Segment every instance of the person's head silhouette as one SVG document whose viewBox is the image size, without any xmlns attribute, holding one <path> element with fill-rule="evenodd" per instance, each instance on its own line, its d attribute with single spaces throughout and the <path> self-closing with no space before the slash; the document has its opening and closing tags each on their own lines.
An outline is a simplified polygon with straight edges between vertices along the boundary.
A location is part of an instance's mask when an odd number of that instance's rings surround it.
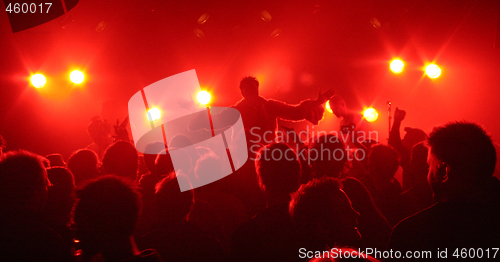
<svg viewBox="0 0 500 262">
<path fill-rule="evenodd" d="M 131 239 L 139 214 L 141 208 L 139 195 L 130 183 L 130 181 L 116 176 L 104 176 L 86 185 L 79 192 L 79 201 L 75 209 L 74 218 L 77 230 L 76 234 L 81 246 L 84 259 L 89 259 L 101 253 L 106 260 L 112 261 L 117 258 L 125 258 L 134 256 L 134 252 L 131 252 L 132 244 Z"/>
<path fill-rule="evenodd" d="M 301 165 L 297 156 L 297 155 L 290 147 L 283 143 L 272 143 L 261 148 L 257 154 L 255 163 L 257 175 L 260 187 L 267 194 L 288 195 L 294 192 L 298 189 L 301 175 Z"/>
<path fill-rule="evenodd" d="M 429 148 L 428 155 L 429 172 L 428 176 L 428 180 L 434 192 L 436 200 L 441 201 L 445 201 L 462 194 L 458 192 L 465 192 L 469 191 L 489 178 L 491 178 L 495 169 L 496 159 L 496 152 L 491 139 L 484 129 L 475 123 L 465 122 L 453 122 L 433 129 L 427 140 L 427 144 Z"/>
<path fill-rule="evenodd" d="M 241 93 L 244 98 L 248 98 L 257 97 L 259 94 L 258 90 L 259 86 L 259 82 L 256 78 L 251 76 L 247 76 L 240 81 L 240 89 Z"/>
<path fill-rule="evenodd" d="M 125 141 L 118 141 L 113 144 L 107 148 L 102 161 L 102 165 L 104 169 L 106 174 L 112 174 L 129 179 L 133 181 L 137 180 L 138 159 L 138 155 L 137 151 L 134 146 L 130 143 Z"/>
<path fill-rule="evenodd" d="M 44 165 L 44 158 L 38 155 L 25 151 L 11 151 L 4 154 L 0 157 L 0 207 L 8 209 L 17 209 L 28 210 L 36 212 L 40 212 L 46 204 L 48 189 L 51 185 Z"/>
<path fill-rule="evenodd" d="M 354 210 L 348 197 L 341 189 L 338 181 L 331 178 L 324 178 L 320 179 L 314 179 L 306 184 L 301 186 L 292 196 L 289 206 L 289 210 L 292 220 L 298 231 L 302 244 L 309 245 L 309 248 L 316 248 L 315 250 L 323 249 L 326 245 L 331 246 L 336 244 L 343 245 L 353 245 L 360 240 L 360 236 L 357 226 L 357 221 L 359 214 Z"/>
</svg>

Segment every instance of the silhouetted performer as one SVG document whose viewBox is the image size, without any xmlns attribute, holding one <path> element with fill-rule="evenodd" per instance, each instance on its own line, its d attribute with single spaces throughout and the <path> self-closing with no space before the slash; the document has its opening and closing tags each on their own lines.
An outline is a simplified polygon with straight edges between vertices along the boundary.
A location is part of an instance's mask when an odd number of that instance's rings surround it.
<svg viewBox="0 0 500 262">
<path fill-rule="evenodd" d="M 435 199 L 438 203 L 400 222 L 394 229 L 389 245 L 394 250 L 432 250 L 436 255 L 437 247 L 441 250 L 448 247 L 448 258 L 454 258 L 452 254 L 456 248 L 481 248 L 486 249 L 500 246 L 500 211 L 500 181 L 492 176 L 495 168 L 496 154 L 491 139 L 481 127 L 474 123 L 466 122 L 453 122 L 433 129 L 427 141 L 429 148 L 428 162 L 430 170 L 428 177 Z"/>
<path fill-rule="evenodd" d="M 255 77 L 244 77 L 240 83 L 240 88 L 243 99 L 233 106 L 240 111 L 247 136 L 247 140 L 252 141 L 259 141 L 264 144 L 275 139 L 278 125 L 277 124 L 277 119 L 296 121 L 307 120 L 316 126 L 323 117 L 324 109 L 322 106 L 333 94 L 333 90 L 329 90 L 324 93 L 319 92 L 317 100 L 304 100 L 298 105 L 292 105 L 279 101 L 271 99 L 265 99 L 259 95 L 259 83 Z"/>
<path fill-rule="evenodd" d="M 108 124 L 106 120 L 100 120 L 100 116 L 96 116 L 92 117 L 90 122 L 87 128 L 88 133 L 93 141 L 94 142 L 86 147 L 93 151 L 98 155 L 99 159 L 103 158 L 105 151 L 111 144 L 113 140 L 111 136 L 111 125 Z"/>
<path fill-rule="evenodd" d="M 231 248 L 233 261 L 293 261 L 298 259 L 297 255 L 298 245 L 296 241 L 296 234 L 288 211 L 289 209 L 290 194 L 298 190 L 301 173 L 301 165 L 295 152 L 285 144 L 281 143 L 274 143 L 261 148 L 257 155 L 255 164 L 256 166 L 257 176 L 260 186 L 266 197 L 267 202 L 267 206 L 265 210 L 259 213 L 236 230 L 233 235 Z"/>
<path fill-rule="evenodd" d="M 360 140 L 364 140 L 369 139 L 368 134 L 366 128 L 366 124 L 364 120 L 363 115 L 357 112 L 351 110 L 347 108 L 345 100 L 341 96 L 335 95 L 330 98 L 329 103 L 331 109 L 334 114 L 337 118 L 341 118 L 340 123 L 340 130 L 342 135 L 346 137 L 345 141 L 350 145 L 361 147 L 359 144 L 364 141 L 357 141 Z M 365 132 L 364 134 L 361 132 Z"/>
<path fill-rule="evenodd" d="M 43 163 L 44 157 L 25 151 L 13 151 L 3 154 L 0 159 L 0 261 L 73 261 L 72 254 L 60 235 L 50 228 L 42 217 L 42 211 L 46 204 L 48 190 L 51 185 Z"/>
<path fill-rule="evenodd" d="M 157 253 L 153 250 L 149 250 L 139 251 L 132 235 L 136 225 L 141 207 L 139 194 L 133 187 L 130 181 L 116 176 L 104 176 L 86 185 L 79 193 L 79 201 L 75 209 L 74 219 L 76 224 L 77 232 L 77 236 L 81 249 L 81 257 L 83 261 L 99 261 L 99 255 L 103 261 L 160 261 Z"/>
</svg>

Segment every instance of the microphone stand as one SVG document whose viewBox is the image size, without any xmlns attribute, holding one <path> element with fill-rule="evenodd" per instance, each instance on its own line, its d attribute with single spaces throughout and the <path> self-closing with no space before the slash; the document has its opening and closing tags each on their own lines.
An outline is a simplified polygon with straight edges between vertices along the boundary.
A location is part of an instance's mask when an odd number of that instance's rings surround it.
<svg viewBox="0 0 500 262">
<path fill-rule="evenodd" d="M 392 105 L 391 101 L 387 101 L 388 111 L 388 128 L 389 134 L 390 136 L 391 126 L 391 122 L 392 118 L 391 111 L 391 105 Z"/>
</svg>

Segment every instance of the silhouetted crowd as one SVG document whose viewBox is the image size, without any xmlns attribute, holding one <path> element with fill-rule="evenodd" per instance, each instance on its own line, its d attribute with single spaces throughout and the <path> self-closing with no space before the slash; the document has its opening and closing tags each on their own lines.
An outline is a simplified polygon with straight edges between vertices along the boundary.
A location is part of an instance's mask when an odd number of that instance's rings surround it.
<svg viewBox="0 0 500 262">
<path fill-rule="evenodd" d="M 187 173 L 198 177 L 223 170 L 222 158 L 207 148 L 184 152 L 185 159 L 195 159 L 176 171 L 169 154 L 162 143 L 150 144 L 159 154 L 139 154 L 123 133 L 99 155 L 99 150 L 83 149 L 75 151 L 66 162 L 60 154 L 53 154 L 45 157 L 23 150 L 1 152 L 0 161 L 0 261 L 332 261 L 343 260 L 333 255 L 340 249 L 350 252 L 352 260 L 375 261 L 380 258 L 399 260 L 403 258 L 363 254 L 365 250 L 398 251 L 407 259 L 409 251 L 431 251 L 433 259 L 437 258 L 437 253 L 446 249 L 448 258 L 453 258 L 452 251 L 466 249 L 483 250 L 483 258 L 493 259 L 494 250 L 500 248 L 500 182 L 494 175 L 497 158 L 492 140 L 481 126 L 468 122 L 453 122 L 436 128 L 428 135 L 421 130 L 408 128 L 402 140 L 399 129 L 406 113 L 397 109 L 388 144 L 365 143 L 357 148 L 365 154 L 365 158 L 332 157 L 332 152 L 341 152 L 347 157 L 346 145 L 339 137 L 329 134 L 314 137 L 301 146 L 301 154 L 285 143 L 258 144 L 260 149 L 240 168 L 232 174 L 205 186 L 181 192 L 179 183 L 189 184 Z M 400 166 L 403 170 L 402 185 L 394 177 Z"/>
</svg>

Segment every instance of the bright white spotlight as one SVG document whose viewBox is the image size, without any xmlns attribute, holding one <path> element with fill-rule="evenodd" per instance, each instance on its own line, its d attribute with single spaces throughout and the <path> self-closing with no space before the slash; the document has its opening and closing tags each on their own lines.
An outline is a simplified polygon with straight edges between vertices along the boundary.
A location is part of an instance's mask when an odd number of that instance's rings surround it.
<svg viewBox="0 0 500 262">
<path fill-rule="evenodd" d="M 73 70 L 70 75 L 70 79 L 73 83 L 78 84 L 82 83 L 84 79 L 84 73 L 78 70 Z"/>
<path fill-rule="evenodd" d="M 36 88 L 40 88 L 43 87 L 46 83 L 46 79 L 44 75 L 37 73 L 39 74 L 35 74 L 31 77 L 31 81 L 32 85 Z"/>
<path fill-rule="evenodd" d="M 435 64 L 431 64 L 427 66 L 425 71 L 429 78 L 434 79 L 440 76 L 441 75 L 441 71 L 440 67 Z"/>
<path fill-rule="evenodd" d="M 209 103 L 211 99 L 211 94 L 206 91 L 201 91 L 197 94 L 197 98 L 198 102 L 204 105 L 208 104 Z"/>
<path fill-rule="evenodd" d="M 377 120 L 378 118 L 378 112 L 373 108 L 369 108 L 365 110 L 363 114 L 365 119 L 369 122 L 373 122 Z"/>
<path fill-rule="evenodd" d="M 148 111 L 147 116 L 149 121 L 152 121 L 157 120 L 161 118 L 161 113 L 159 109 L 157 108 L 152 108 Z"/>
<path fill-rule="evenodd" d="M 404 62 L 402 60 L 398 59 L 393 59 L 390 65 L 390 67 L 391 71 L 397 74 L 402 72 L 404 68 Z"/>
</svg>

